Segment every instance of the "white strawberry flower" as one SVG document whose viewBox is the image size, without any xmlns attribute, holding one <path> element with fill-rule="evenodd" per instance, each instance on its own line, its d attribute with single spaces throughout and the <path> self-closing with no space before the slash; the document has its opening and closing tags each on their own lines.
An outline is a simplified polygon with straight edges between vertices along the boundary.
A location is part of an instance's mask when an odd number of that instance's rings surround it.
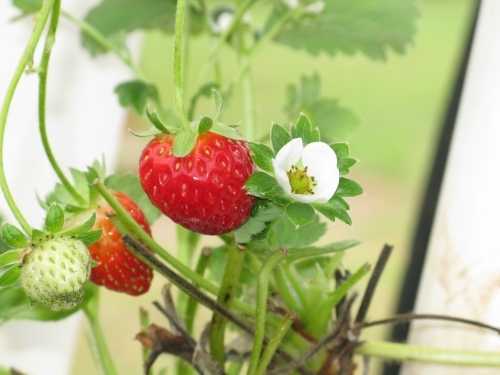
<svg viewBox="0 0 500 375">
<path fill-rule="evenodd" d="M 340 175 L 337 166 L 337 158 L 335 153 L 331 147 L 325 143 L 321 142 L 314 142 L 310 143 L 304 147 L 303 142 L 301 138 L 295 138 L 280 149 L 275 159 L 272 160 L 275 176 L 279 184 L 285 191 L 289 195 L 295 200 L 304 203 L 326 203 L 334 194 L 339 184 Z"/>
</svg>

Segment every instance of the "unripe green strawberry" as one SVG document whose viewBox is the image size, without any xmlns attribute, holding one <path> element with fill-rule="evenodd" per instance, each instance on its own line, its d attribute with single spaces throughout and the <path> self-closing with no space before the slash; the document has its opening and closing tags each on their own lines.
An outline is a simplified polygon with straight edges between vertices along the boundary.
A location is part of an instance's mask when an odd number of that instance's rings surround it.
<svg viewBox="0 0 500 375">
<path fill-rule="evenodd" d="M 34 301 L 54 311 L 73 309 L 83 300 L 85 283 L 89 279 L 91 266 L 91 258 L 88 250 L 82 241 L 70 238 L 56 237 L 29 248 L 25 251 L 22 261 L 20 281 L 25 293 Z"/>
</svg>

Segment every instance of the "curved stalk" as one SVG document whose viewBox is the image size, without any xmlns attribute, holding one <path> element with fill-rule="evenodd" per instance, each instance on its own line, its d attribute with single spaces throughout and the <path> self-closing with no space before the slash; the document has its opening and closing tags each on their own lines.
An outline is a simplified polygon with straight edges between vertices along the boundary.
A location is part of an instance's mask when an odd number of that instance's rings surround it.
<svg viewBox="0 0 500 375">
<path fill-rule="evenodd" d="M 227 260 L 222 280 L 217 297 L 217 302 L 225 308 L 230 309 L 232 305 L 242 270 L 246 253 L 245 248 L 241 248 L 233 241 L 230 246 Z M 212 319 L 210 330 L 210 352 L 213 358 L 222 366 L 224 365 L 225 357 L 224 345 L 225 331 L 227 319 L 220 314 L 214 312 Z"/>
<path fill-rule="evenodd" d="M 53 7 L 51 19 L 47 34 L 44 48 L 39 70 L 39 102 L 38 106 L 39 126 L 40 133 L 44 150 L 54 171 L 62 183 L 69 193 L 79 204 L 83 205 L 86 203 L 84 198 L 79 195 L 62 171 L 55 158 L 48 139 L 46 127 L 46 94 L 48 71 L 52 47 L 55 41 L 55 37 L 58 25 L 61 5 L 61 0 L 56 0 Z"/>
<path fill-rule="evenodd" d="M 247 373 L 247 375 L 255 375 L 257 370 L 261 355 L 265 333 L 267 298 L 269 279 L 273 268 L 280 262 L 285 259 L 287 255 L 282 250 L 276 250 L 265 262 L 259 275 L 257 290 L 257 305 L 255 331 L 253 348 Z"/>
<path fill-rule="evenodd" d="M 373 357 L 395 361 L 414 361 L 439 364 L 463 366 L 473 366 L 500 367 L 500 354 L 497 352 L 487 352 L 465 351 L 446 349 L 423 347 L 405 344 L 384 342 L 365 342 L 354 350 L 355 354 L 371 357 Z"/>
<path fill-rule="evenodd" d="M 182 64 L 183 42 L 183 31 L 186 7 L 186 0 L 178 0 L 177 2 L 175 19 L 174 38 L 174 93 L 178 119 L 182 127 L 185 132 L 192 132 L 186 113 L 183 95 L 183 83 L 182 74 L 183 68 Z"/>
<path fill-rule="evenodd" d="M 22 214 L 17 205 L 7 184 L 5 173 L 3 155 L 3 150 L 5 131 L 8 114 L 13 97 L 18 83 L 23 73 L 25 68 L 31 60 L 44 28 L 56 0 L 48 0 L 43 2 L 42 7 L 36 18 L 36 23 L 32 34 L 21 57 L 10 82 L 7 89 L 0 112 L 0 185 L 10 209 L 18 222 L 28 236 L 32 235 L 32 229 Z"/>
</svg>

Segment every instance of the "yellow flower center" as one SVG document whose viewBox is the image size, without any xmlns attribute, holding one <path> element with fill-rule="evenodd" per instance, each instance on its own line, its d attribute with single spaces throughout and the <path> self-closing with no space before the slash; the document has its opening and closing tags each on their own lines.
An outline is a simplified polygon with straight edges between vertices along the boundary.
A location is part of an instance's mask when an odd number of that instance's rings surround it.
<svg viewBox="0 0 500 375">
<path fill-rule="evenodd" d="M 307 174 L 307 167 L 301 170 L 298 166 L 292 165 L 291 169 L 287 173 L 288 178 L 291 186 L 291 192 L 295 194 L 308 195 L 313 195 L 314 193 L 313 189 L 317 184 L 314 177 Z"/>
</svg>

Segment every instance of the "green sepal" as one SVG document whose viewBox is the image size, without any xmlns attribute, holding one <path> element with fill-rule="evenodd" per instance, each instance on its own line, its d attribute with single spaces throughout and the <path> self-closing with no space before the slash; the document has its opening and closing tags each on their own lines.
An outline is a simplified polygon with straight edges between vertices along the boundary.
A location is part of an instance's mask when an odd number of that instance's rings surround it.
<svg viewBox="0 0 500 375">
<path fill-rule="evenodd" d="M 89 231 L 93 226 L 95 224 L 96 218 L 96 214 L 97 213 L 93 212 L 90 218 L 86 221 L 80 225 L 75 227 L 59 233 L 60 236 L 69 237 L 78 236 L 84 233 Z"/>
<path fill-rule="evenodd" d="M 30 307 L 32 310 L 35 307 L 36 303 L 37 302 L 28 296 L 26 296 Z"/>
<path fill-rule="evenodd" d="M 313 128 L 309 119 L 304 113 L 300 113 L 299 119 L 297 121 L 295 125 L 291 127 L 291 134 L 292 138 L 301 138 L 303 142 L 304 148 L 307 144 L 320 141 L 320 133 L 318 128 Z"/>
<path fill-rule="evenodd" d="M 295 225 L 296 227 L 300 227 L 310 223 L 313 221 L 316 215 L 314 210 L 309 204 L 298 202 L 292 202 L 286 206 L 286 213 L 290 219 Z"/>
<path fill-rule="evenodd" d="M 28 241 L 24 234 L 15 226 L 8 223 L 3 223 L 1 233 L 4 241 L 9 247 L 16 248 L 24 248 L 28 246 Z"/>
<path fill-rule="evenodd" d="M 45 230 L 50 233 L 55 234 L 62 230 L 64 224 L 65 218 L 64 213 L 61 207 L 57 203 L 53 203 L 48 210 L 47 215 L 45 221 Z"/>
<path fill-rule="evenodd" d="M 234 233 L 236 243 L 247 243 L 263 232 L 266 228 L 268 223 L 277 219 L 281 214 L 283 210 L 283 207 L 275 204 L 268 200 L 258 199 L 252 209 L 251 217 L 241 226 Z"/>
<path fill-rule="evenodd" d="M 271 143 L 273 147 L 275 154 L 277 154 L 281 149 L 284 146 L 292 140 L 292 138 L 289 132 L 284 128 L 278 124 L 273 122 L 271 130 Z"/>
<path fill-rule="evenodd" d="M 148 118 L 155 128 L 159 130 L 160 132 L 165 133 L 170 133 L 174 134 L 179 132 L 181 129 L 180 125 L 177 123 L 175 123 L 175 126 L 167 125 L 164 124 L 160 119 L 156 111 L 154 110 L 151 112 L 147 106 L 146 108 L 146 114 Z"/>
<path fill-rule="evenodd" d="M 13 265 L 5 271 L 0 277 L 0 287 L 6 287 L 11 285 L 16 282 L 19 278 L 21 273 L 21 268 L 17 265 Z"/>
<path fill-rule="evenodd" d="M 173 144 L 173 154 L 177 157 L 183 157 L 188 155 L 193 149 L 196 143 L 198 135 L 196 132 L 187 132 L 183 133 L 179 133 L 175 138 Z"/>
<path fill-rule="evenodd" d="M 74 237 L 77 240 L 79 240 L 83 242 L 85 246 L 89 246 L 93 244 L 99 240 L 102 234 L 102 229 L 97 229 L 99 230 L 94 230 L 85 232 Z"/>
<path fill-rule="evenodd" d="M 360 195 L 364 192 L 362 187 L 356 182 L 352 180 L 348 179 L 344 177 L 340 177 L 339 185 L 335 193 L 335 195 L 336 195 L 340 197 L 351 197 Z"/>
<path fill-rule="evenodd" d="M 218 122 L 214 122 L 210 130 L 212 132 L 226 137 L 231 139 L 238 140 L 245 140 L 245 137 L 239 132 L 229 125 Z"/>
<path fill-rule="evenodd" d="M 32 237 L 30 242 L 34 244 L 44 242 L 50 239 L 51 238 L 53 238 L 53 235 L 39 230 L 34 228 L 32 232 Z"/>
<path fill-rule="evenodd" d="M 352 221 L 349 215 L 346 211 L 350 207 L 340 196 L 334 195 L 327 203 L 323 204 L 311 204 L 315 209 L 326 217 L 333 222 L 337 218 L 349 225 L 352 225 Z"/>
<path fill-rule="evenodd" d="M 127 130 L 132 134 L 137 137 L 146 137 L 157 136 L 165 133 L 164 132 L 160 131 L 155 127 L 154 126 L 148 130 L 139 132 L 135 132 L 130 129 Z"/>
<path fill-rule="evenodd" d="M 285 192 L 283 188 L 279 185 L 275 178 L 264 172 L 255 172 L 248 178 L 245 184 L 245 188 L 247 189 L 249 194 L 262 198 L 271 200 L 272 201 L 279 205 L 283 205 L 288 203 L 292 200 Z"/>
<path fill-rule="evenodd" d="M 199 122 L 198 129 L 199 136 L 209 131 L 212 127 L 213 123 L 214 123 L 212 119 L 208 117 L 202 117 Z"/>
<path fill-rule="evenodd" d="M 223 106 L 223 101 L 221 96 L 213 87 L 212 89 L 212 94 L 214 98 L 215 106 L 216 110 L 214 119 L 215 118 L 216 120 L 219 116 L 222 110 Z"/>
<path fill-rule="evenodd" d="M 0 255 L 0 268 L 9 265 L 17 263 L 20 263 L 20 258 L 19 256 L 22 250 L 20 249 L 16 249 L 12 250 L 9 250 L 1 254 Z"/>
<path fill-rule="evenodd" d="M 274 169 L 272 163 L 272 159 L 276 157 L 274 153 L 267 145 L 260 143 L 248 142 L 248 146 L 252 153 L 252 158 L 256 165 L 264 171 L 269 173 L 274 174 Z"/>
</svg>

